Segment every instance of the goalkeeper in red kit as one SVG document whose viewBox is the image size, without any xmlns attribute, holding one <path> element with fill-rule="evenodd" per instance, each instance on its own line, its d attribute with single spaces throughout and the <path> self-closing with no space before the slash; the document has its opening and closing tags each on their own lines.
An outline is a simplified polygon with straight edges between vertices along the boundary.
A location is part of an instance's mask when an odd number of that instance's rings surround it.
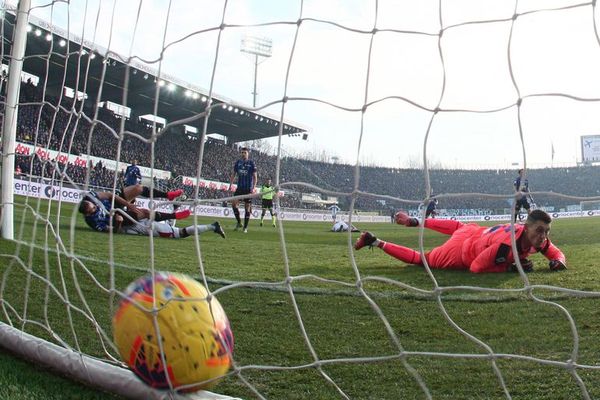
<svg viewBox="0 0 600 400">
<path fill-rule="evenodd" d="M 549 261 L 549 268 L 554 271 L 566 269 L 565 255 L 549 240 L 551 218 L 544 210 L 536 209 L 529 214 L 525 224 L 514 224 L 515 236 L 518 253 L 516 257 L 513 253 L 511 242 L 511 224 L 506 224 L 487 227 L 474 224 L 466 224 L 453 220 L 427 219 L 423 222 L 425 227 L 451 236 L 444 244 L 431 250 L 423 255 L 431 269 L 449 269 L 468 270 L 474 273 L 515 271 L 515 257 L 520 259 L 523 268 L 527 273 L 533 269 L 533 264 L 526 257 L 540 251 Z M 420 252 L 400 245 L 379 240 L 369 232 L 363 232 L 353 247 L 358 250 L 365 246 L 375 246 L 380 248 L 386 253 L 400 260 L 410 264 L 423 265 Z M 414 228 L 420 224 L 419 220 L 409 217 L 406 213 L 400 212 L 395 215 L 396 223 Z"/>
</svg>

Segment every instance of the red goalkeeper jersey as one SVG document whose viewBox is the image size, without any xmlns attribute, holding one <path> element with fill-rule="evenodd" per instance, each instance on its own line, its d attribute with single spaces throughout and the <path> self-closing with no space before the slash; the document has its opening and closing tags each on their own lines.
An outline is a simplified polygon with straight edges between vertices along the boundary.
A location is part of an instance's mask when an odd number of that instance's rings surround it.
<svg viewBox="0 0 600 400">
<path fill-rule="evenodd" d="M 499 225 L 491 227 L 484 227 L 474 224 L 464 224 L 458 221 L 446 220 L 435 220 L 427 219 L 424 226 L 439 232 L 452 235 L 446 243 L 434 249 L 426 255 L 429 265 L 434 268 L 468 269 L 472 272 L 478 273 L 483 272 L 504 272 L 516 260 L 512 250 L 510 224 Z M 547 239 L 543 243 L 540 248 L 531 247 L 524 250 L 521 241 L 525 229 L 525 225 L 515 225 L 515 238 L 519 251 L 518 256 L 521 260 L 534 253 L 541 252 L 548 260 L 559 260 L 565 264 L 565 258 L 563 253 Z"/>
</svg>

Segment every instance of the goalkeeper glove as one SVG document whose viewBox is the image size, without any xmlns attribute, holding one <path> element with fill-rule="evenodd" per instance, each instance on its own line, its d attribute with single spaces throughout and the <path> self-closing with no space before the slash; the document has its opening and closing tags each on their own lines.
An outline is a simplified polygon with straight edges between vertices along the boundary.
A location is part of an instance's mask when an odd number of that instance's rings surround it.
<svg viewBox="0 0 600 400">
<path fill-rule="evenodd" d="M 551 271 L 558 271 L 562 270 L 567 269 L 566 264 L 559 260 L 551 260 L 549 263 L 549 267 Z"/>
<path fill-rule="evenodd" d="M 524 272 L 528 273 L 533 271 L 533 267 L 534 265 L 532 261 L 528 259 L 520 259 L 520 262 Z M 516 264 L 517 263 L 512 263 L 509 268 L 509 272 L 518 272 L 518 268 Z"/>
</svg>

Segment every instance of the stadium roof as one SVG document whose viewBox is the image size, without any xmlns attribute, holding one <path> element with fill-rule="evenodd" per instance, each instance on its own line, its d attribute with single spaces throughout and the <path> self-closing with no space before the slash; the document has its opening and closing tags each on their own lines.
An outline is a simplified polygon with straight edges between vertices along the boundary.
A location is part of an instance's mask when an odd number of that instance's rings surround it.
<svg viewBox="0 0 600 400">
<path fill-rule="evenodd" d="M 127 65 L 124 57 L 61 29 L 31 15 L 29 21 L 31 29 L 28 35 L 23 71 L 38 76 L 43 83 L 47 78 L 46 89 L 50 95 L 58 96 L 64 86 L 83 91 L 84 86 L 88 99 L 97 99 L 98 90 L 102 89 L 101 102 L 108 101 L 123 105 L 123 98 Z M 198 128 L 198 133 L 204 130 L 204 118 L 191 119 L 204 111 L 208 95 L 208 91 L 171 76 L 161 73 L 159 78 L 157 71 L 144 64 L 130 60 L 127 105 L 138 116 L 154 113 L 157 85 L 159 83 L 159 98 L 156 115 L 165 119 L 169 122 L 187 120 L 184 124 Z M 213 107 L 209 119 L 207 133 L 216 133 L 227 137 L 230 142 L 236 142 L 268 138 L 279 135 L 279 118 L 263 112 L 250 111 L 248 107 L 213 93 L 213 103 L 220 106 Z M 2 63 L 8 65 L 15 23 L 15 14 L 5 13 L 3 32 Z M 300 136 L 306 132 L 307 128 L 285 120 L 283 135 Z M 101 78 L 106 64 L 104 79 Z"/>
</svg>

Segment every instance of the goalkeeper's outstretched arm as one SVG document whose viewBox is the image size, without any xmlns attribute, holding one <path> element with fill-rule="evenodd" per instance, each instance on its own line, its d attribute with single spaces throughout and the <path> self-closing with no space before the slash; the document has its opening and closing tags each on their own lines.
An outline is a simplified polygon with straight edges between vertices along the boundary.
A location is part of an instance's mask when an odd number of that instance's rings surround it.
<svg viewBox="0 0 600 400">
<path fill-rule="evenodd" d="M 548 240 L 547 244 L 541 252 L 549 261 L 549 268 L 554 271 L 562 270 L 567 268 L 566 262 L 566 258 L 560 249 Z"/>
</svg>

